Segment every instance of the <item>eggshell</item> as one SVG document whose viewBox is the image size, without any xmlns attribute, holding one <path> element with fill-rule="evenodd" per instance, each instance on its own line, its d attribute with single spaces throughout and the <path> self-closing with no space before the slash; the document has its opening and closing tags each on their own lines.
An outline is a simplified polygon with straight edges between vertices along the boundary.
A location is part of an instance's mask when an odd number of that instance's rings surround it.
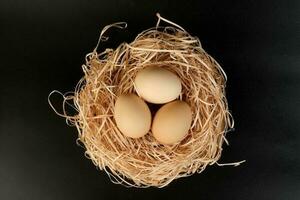
<svg viewBox="0 0 300 200">
<path fill-rule="evenodd" d="M 149 109 L 146 103 L 139 97 L 133 94 L 125 94 L 127 95 L 122 95 L 118 97 L 115 103 L 114 112 L 114 116 L 117 126 L 122 133 L 126 136 L 133 138 L 138 138 L 143 136 L 149 132 L 151 125 L 151 114 Z"/>
<path fill-rule="evenodd" d="M 160 104 L 166 103 L 176 99 L 180 95 L 182 88 L 181 82 L 178 76 L 170 71 L 161 67 L 152 66 L 141 70 L 137 74 L 135 80 L 135 87 L 138 93 L 142 98 L 151 103 Z"/>
<path fill-rule="evenodd" d="M 164 105 L 157 112 L 154 117 L 152 125 L 152 131 L 153 135 L 160 143 L 165 144 L 174 144 L 181 141 L 187 134 L 190 128 L 192 121 L 192 112 L 190 106 L 186 102 L 177 100 Z"/>
</svg>

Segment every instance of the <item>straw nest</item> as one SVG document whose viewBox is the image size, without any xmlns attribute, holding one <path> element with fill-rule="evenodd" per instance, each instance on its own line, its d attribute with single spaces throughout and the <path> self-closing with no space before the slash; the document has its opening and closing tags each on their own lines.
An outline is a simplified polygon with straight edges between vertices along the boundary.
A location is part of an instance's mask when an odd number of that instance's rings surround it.
<svg viewBox="0 0 300 200">
<path fill-rule="evenodd" d="M 220 66 L 202 47 L 198 38 L 191 35 L 178 25 L 158 15 L 158 21 L 156 27 L 143 31 L 130 43 L 122 43 L 115 49 L 107 49 L 103 52 L 97 53 L 99 42 L 108 39 L 102 35 L 108 29 L 112 27 L 126 28 L 126 23 L 115 23 L 104 28 L 101 33 L 99 41 L 94 51 L 86 56 L 86 63 L 83 67 L 84 76 L 79 82 L 74 92 L 64 94 L 64 111 L 61 115 L 66 117 L 68 123 L 76 126 L 79 134 L 78 139 L 84 146 L 86 150 L 86 156 L 91 159 L 94 164 L 107 173 L 113 182 L 136 187 L 146 187 L 150 186 L 163 187 L 169 184 L 172 180 L 202 172 L 207 166 L 216 163 L 221 155 L 223 142 L 226 142 L 225 135 L 229 128 L 233 128 L 233 120 L 229 112 L 225 95 L 226 75 Z M 129 93 L 135 93 L 134 79 L 138 71 L 148 66 L 162 66 L 177 74 L 182 83 L 182 92 L 179 99 L 186 101 L 192 109 L 193 119 L 188 135 L 179 144 L 171 145 L 163 145 L 158 143 L 150 132 L 142 138 L 134 139 L 124 136 L 117 128 L 113 117 L 115 100 L 120 94 Z M 68 115 L 65 108 L 71 102 L 78 113 L 74 116 Z M 160 26 L 161 21 L 167 22 L 169 26 Z"/>
</svg>

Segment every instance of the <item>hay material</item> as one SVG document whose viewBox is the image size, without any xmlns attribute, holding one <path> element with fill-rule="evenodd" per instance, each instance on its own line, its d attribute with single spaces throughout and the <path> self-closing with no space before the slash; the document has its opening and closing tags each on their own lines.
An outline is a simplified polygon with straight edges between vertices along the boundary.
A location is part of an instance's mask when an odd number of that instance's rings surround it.
<svg viewBox="0 0 300 200">
<path fill-rule="evenodd" d="M 64 113 L 59 115 L 66 117 L 68 123 L 76 126 L 79 134 L 78 139 L 86 149 L 86 156 L 92 160 L 95 165 L 106 172 L 114 183 L 119 183 L 127 186 L 142 187 L 154 186 L 162 188 L 175 179 L 202 172 L 207 166 L 216 163 L 221 155 L 223 142 L 226 142 L 225 135 L 228 129 L 233 128 L 234 123 L 228 108 L 225 93 L 226 76 L 220 65 L 202 48 L 199 39 L 191 35 L 178 25 L 163 18 L 158 13 L 158 22 L 156 27 L 144 31 L 137 36 L 133 42 L 120 44 L 115 50 L 107 49 L 101 53 L 97 53 L 97 48 L 102 39 L 107 39 L 103 35 L 106 30 L 112 27 L 125 28 L 127 23 L 118 23 L 105 27 L 101 33 L 99 41 L 94 51 L 86 56 L 86 63 L 83 67 L 84 76 L 79 82 L 74 93 L 64 94 Z M 125 136 L 119 131 L 113 118 L 114 104 L 117 96 L 126 93 L 135 93 L 134 79 L 138 71 L 152 65 L 163 67 L 177 74 L 182 82 L 182 92 L 179 99 L 186 101 L 191 107 L 193 114 L 193 121 L 189 132 L 185 139 L 178 144 L 172 145 L 163 145 L 158 143 L 150 132 L 144 137 L 137 139 L 132 139 Z M 71 99 L 78 114 L 74 116 L 68 116 L 65 107 Z M 167 22 L 170 26 L 160 26 L 161 21 Z M 241 163 L 231 163 L 236 166 Z"/>
</svg>

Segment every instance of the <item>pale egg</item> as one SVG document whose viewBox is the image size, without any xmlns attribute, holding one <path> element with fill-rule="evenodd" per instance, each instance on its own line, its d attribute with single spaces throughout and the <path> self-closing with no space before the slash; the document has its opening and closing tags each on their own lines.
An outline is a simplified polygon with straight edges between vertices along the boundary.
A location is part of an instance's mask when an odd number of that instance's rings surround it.
<svg viewBox="0 0 300 200">
<path fill-rule="evenodd" d="M 187 135 L 191 125 L 192 121 L 192 112 L 190 106 L 186 102 L 177 100 L 164 105 L 157 112 L 154 117 L 152 125 L 152 132 L 157 141 L 163 144 L 174 144 L 180 142 Z"/>
<path fill-rule="evenodd" d="M 126 94 L 118 97 L 115 103 L 114 112 L 114 118 L 116 122 L 116 124 L 119 129 L 125 136 L 133 138 L 138 138 L 143 136 L 148 133 L 151 127 L 151 114 L 150 110 L 148 106 L 141 98 L 136 95 L 132 94 Z"/>
<path fill-rule="evenodd" d="M 142 98 L 151 103 L 160 104 L 166 103 L 174 100 L 180 95 L 182 88 L 181 82 L 178 76 L 170 71 L 161 67 L 151 66 L 141 70 L 137 74 L 134 82 L 135 84 L 135 88 L 137 92 Z"/>
</svg>

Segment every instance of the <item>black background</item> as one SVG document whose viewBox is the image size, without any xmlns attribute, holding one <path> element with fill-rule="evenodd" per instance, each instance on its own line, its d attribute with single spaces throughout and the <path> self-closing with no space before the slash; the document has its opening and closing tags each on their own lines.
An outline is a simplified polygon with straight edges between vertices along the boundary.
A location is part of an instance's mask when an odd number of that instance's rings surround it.
<svg viewBox="0 0 300 200">
<path fill-rule="evenodd" d="M 0 199 L 26 199 L 30 200 L 55 199 L 193 199 L 300 199 L 300 193 L 300 135 L 299 122 L 300 116 L 300 39 L 300 1 L 218 1 L 214 0 L 198 1 L 179 1 L 97 0 L 89 1 L 67 0 L 63 1 L 53 0 L 26 1 L 18 0 L 5 1 L 1 0 L 0 5 L 0 131 Z M 231 162 L 247 159 L 246 163 L 238 167 L 224 167 L 210 166 L 203 173 L 177 180 L 165 188 L 134 189 L 112 184 L 104 172 L 97 170 L 91 162 L 84 157 L 84 150 L 75 144 L 77 134 L 76 129 L 67 126 L 63 118 L 56 116 L 47 103 L 47 96 L 51 90 L 57 89 L 63 92 L 71 91 L 83 74 L 81 69 L 86 53 L 90 52 L 96 44 L 100 30 L 106 25 L 118 21 L 128 21 L 128 30 L 109 30 L 110 40 L 100 46 L 100 50 L 110 47 L 115 47 L 122 41 L 130 42 L 141 31 L 156 24 L 156 12 L 181 25 L 189 32 L 199 37 L 204 48 L 219 61 L 228 75 L 227 96 L 236 123 L 234 132 L 227 135 L 231 146 L 225 148 L 220 162 Z M 59 106 L 60 99 L 56 99 L 56 105 Z"/>
</svg>

